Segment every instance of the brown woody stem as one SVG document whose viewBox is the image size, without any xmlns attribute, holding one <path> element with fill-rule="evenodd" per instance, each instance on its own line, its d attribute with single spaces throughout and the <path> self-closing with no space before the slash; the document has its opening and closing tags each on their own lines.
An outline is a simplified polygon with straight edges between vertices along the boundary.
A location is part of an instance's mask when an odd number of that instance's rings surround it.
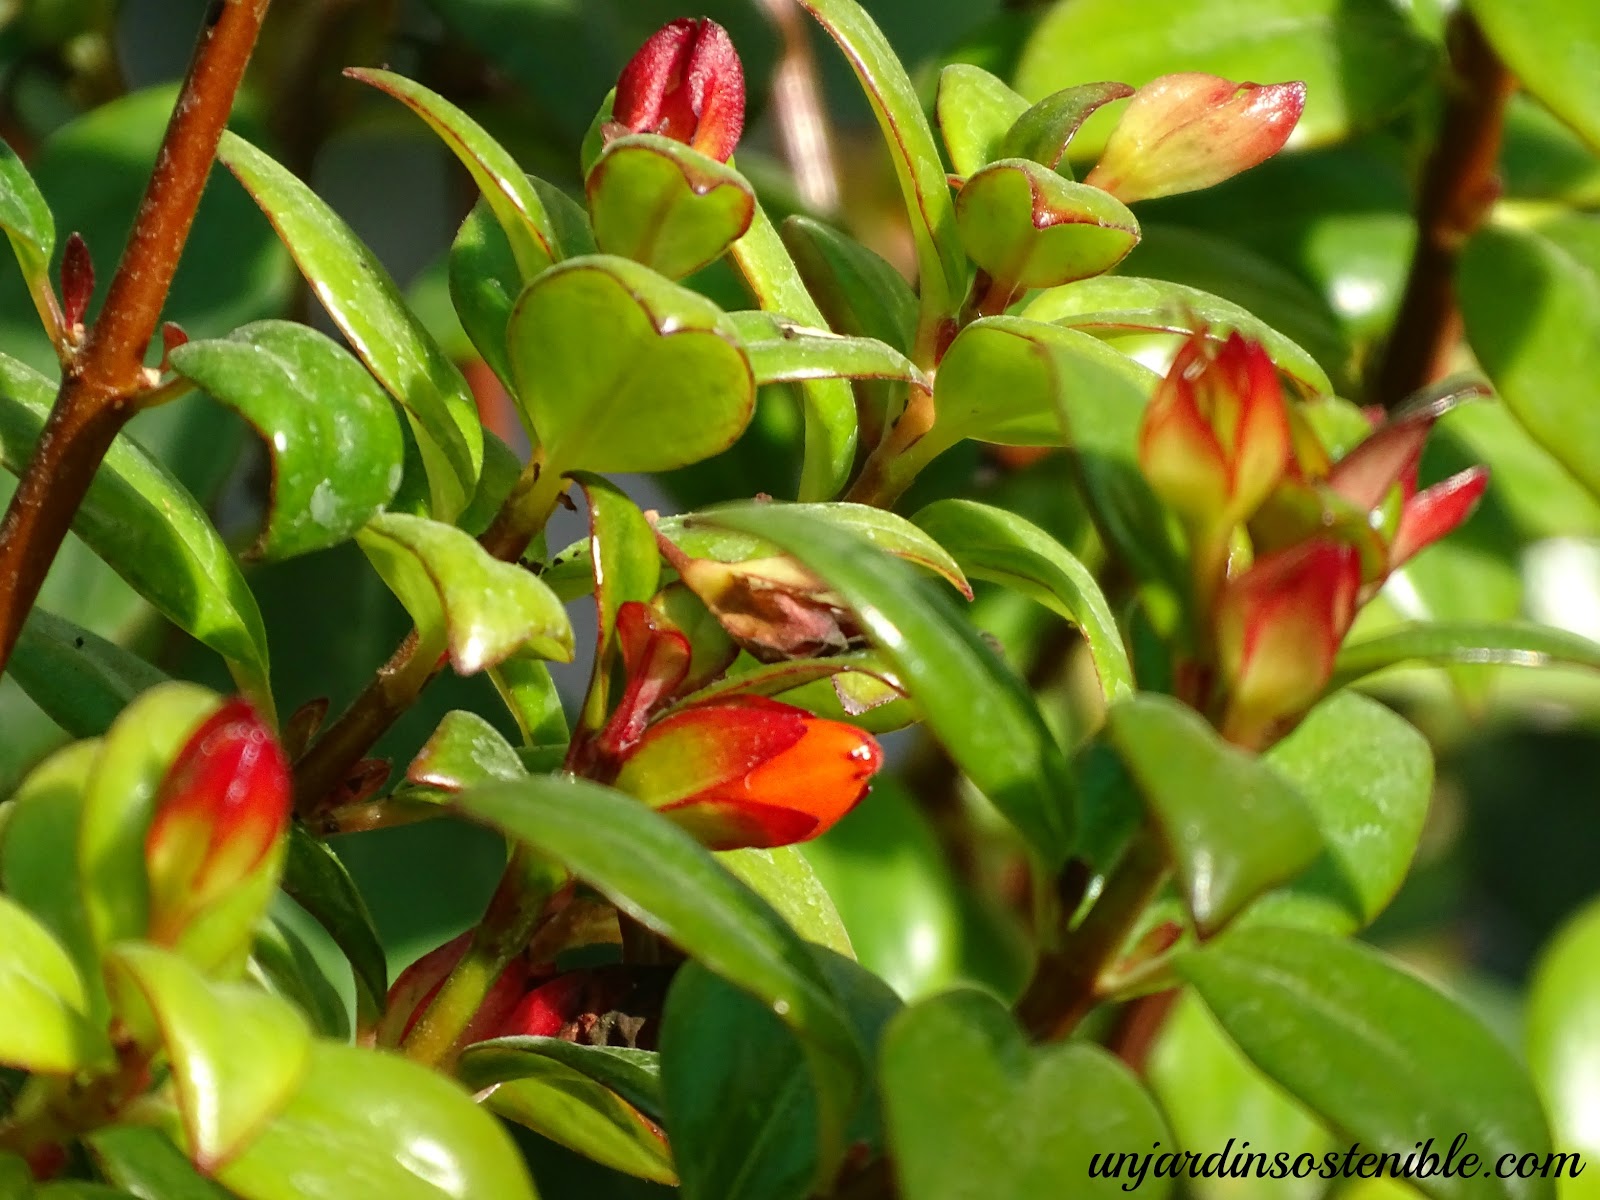
<svg viewBox="0 0 1600 1200">
<path fill-rule="evenodd" d="M 1502 137 L 1506 105 L 1517 82 L 1494 52 L 1476 21 L 1464 10 L 1452 17 L 1448 31 L 1452 76 L 1440 134 L 1427 163 L 1418 204 L 1418 241 L 1397 317 L 1371 382 L 1371 396 L 1391 411 L 1409 395 L 1444 375 L 1461 329 L 1453 279 L 1460 248 L 1482 222 L 1498 194 L 1496 168 Z"/>
<path fill-rule="evenodd" d="M 150 386 L 142 368 L 145 349 L 154 335 L 239 85 L 271 0 L 216 0 L 200 34 L 189 72 L 172 114 L 148 186 L 98 320 L 66 366 L 56 401 L 0 526 L 0 671 L 4 668 L 50 566 L 107 450 L 133 411 L 133 400 Z"/>
</svg>

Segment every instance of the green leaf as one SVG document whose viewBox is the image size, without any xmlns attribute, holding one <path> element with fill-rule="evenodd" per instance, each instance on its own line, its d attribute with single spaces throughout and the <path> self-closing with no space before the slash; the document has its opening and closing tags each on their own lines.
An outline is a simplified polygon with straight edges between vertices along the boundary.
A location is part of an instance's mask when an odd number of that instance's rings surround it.
<svg viewBox="0 0 1600 1200">
<path fill-rule="evenodd" d="M 792 255 L 809 292 L 815 296 L 830 328 L 849 335 L 873 338 L 902 351 L 909 351 L 914 343 L 917 315 L 917 297 L 901 274 L 888 262 L 847 235 L 813 218 L 797 215 L 783 221 L 782 238 Z M 776 304 L 776 310 L 804 319 L 803 314 Z"/>
<path fill-rule="evenodd" d="M 842 335 L 798 325 L 785 318 L 763 313 L 735 313 L 730 315 L 748 354 L 758 385 L 825 379 L 879 379 L 931 386 L 931 381 L 899 351 L 873 338 Z"/>
<path fill-rule="evenodd" d="M 1059 865 L 1071 848 L 1075 791 L 1062 754 L 1021 681 L 1003 665 L 960 615 L 922 586 L 908 569 L 873 551 L 866 539 L 789 506 L 767 504 L 722 508 L 712 517 L 717 524 L 772 541 L 806 565 L 843 597 L 920 706 L 928 724 L 972 782 L 1019 828 L 1031 850 L 1049 866 Z"/>
<path fill-rule="evenodd" d="M 1488 664 L 1530 666 L 1566 665 L 1600 669 L 1600 644 L 1564 630 L 1522 622 L 1430 622 L 1406 624 L 1363 640 L 1346 643 L 1338 655 L 1330 688 L 1341 687 L 1387 668 L 1403 664 Z"/>
<path fill-rule="evenodd" d="M 12 246 L 25 281 L 49 333 L 54 337 L 61 319 L 56 303 L 49 267 L 56 240 L 55 223 L 46 200 L 21 160 L 8 143 L 0 139 L 0 224 Z"/>
<path fill-rule="evenodd" d="M 717 857 L 721 864 L 770 904 L 803 939 L 853 959 L 854 955 L 849 936 L 830 897 L 807 859 L 796 845 L 767 849 L 744 849 L 719 853 Z"/>
<path fill-rule="evenodd" d="M 940 73 L 935 111 L 954 174 L 964 177 L 973 175 L 990 163 L 1003 156 L 1000 150 L 1008 132 L 1029 107 L 1028 101 L 995 76 L 979 67 L 961 62 L 946 65 Z"/>
<path fill-rule="evenodd" d="M 1038 101 L 1019 117 L 1007 132 L 994 158 L 1025 158 L 1066 174 L 1062 162 L 1068 146 L 1084 121 L 1097 109 L 1110 102 L 1130 96 L 1134 90 L 1127 85 L 1117 82 L 1084 83 L 1055 92 Z"/>
<path fill-rule="evenodd" d="M 597 888 L 624 912 L 669 939 L 712 971 L 768 1003 L 807 1044 L 831 1137 L 824 1138 L 825 1162 L 843 1151 L 838 1139 L 846 1114 L 858 1093 L 862 1068 L 861 1049 L 837 1001 L 803 941 L 778 914 L 687 834 L 634 799 L 592 783 L 569 777 L 549 776 L 474 790 L 457 799 L 462 812 L 563 861 L 574 874 Z"/>
<path fill-rule="evenodd" d="M 92 737 L 105 733 L 119 712 L 144 691 L 166 680 L 164 673 L 131 652 L 70 621 L 35 606 L 27 619 L 6 670 L 50 718 L 75 737 Z"/>
<path fill-rule="evenodd" d="M 124 943 L 108 952 L 107 966 L 118 1013 L 136 1029 L 141 1025 L 130 988 L 148 1005 L 166 1050 L 189 1155 L 199 1169 L 209 1174 L 256 1139 L 263 1125 L 286 1104 L 310 1065 L 312 1038 L 307 1022 L 291 1004 L 252 985 L 219 983 L 208 979 L 176 953 L 141 943 Z"/>
<path fill-rule="evenodd" d="M 805 425 L 804 447 L 798 498 L 803 501 L 826 501 L 843 489 L 853 467 L 858 433 L 856 403 L 849 387 L 838 379 L 812 378 L 799 382 Z M 732 256 L 761 309 L 781 314 L 808 326 L 828 327 L 837 314 L 831 310 L 826 316 L 813 297 L 809 278 L 804 278 L 791 253 L 795 242 L 781 238 L 764 210 L 758 205 L 749 230 L 733 245 Z"/>
<path fill-rule="evenodd" d="M 1508 407 L 1531 435 L 1595 494 L 1600 495 L 1600 218 L 1573 216 L 1548 223 L 1537 230 L 1486 227 L 1472 237 L 1462 255 L 1458 285 L 1461 309 L 1472 351 Z"/>
<path fill-rule="evenodd" d="M 302 182 L 265 154 L 233 134 L 225 134 L 217 155 L 260 204 L 336 324 L 368 367 L 406 411 L 426 465 L 434 517 L 449 522 L 463 511 L 473 494 L 483 459 L 482 429 L 473 397 L 462 375 L 404 304 L 393 279 L 344 222 Z"/>
<path fill-rule="evenodd" d="M 310 948 L 291 925 L 275 912 L 257 926 L 246 975 L 264 989 L 286 1000 L 305 1016 L 317 1035 L 340 1041 L 349 1041 L 351 1030 L 346 1001 L 324 971 Z"/>
<path fill-rule="evenodd" d="M 662 1024 L 662 1090 L 668 1127 L 680 1165 L 683 1195 L 690 1200 L 801 1200 L 829 1182 L 817 1174 L 817 1106 L 802 1047 L 768 1008 L 693 963 L 678 972 L 667 998 Z M 860 1040 L 874 1058 L 882 1030 L 900 1005 L 885 984 L 846 959 L 820 952 L 817 961 L 844 1002 Z M 878 1098 L 870 1092 L 861 1098 L 852 1116 L 848 1140 L 869 1152 L 882 1146 Z"/>
<path fill-rule="evenodd" d="M 749 364 L 722 311 L 707 300 L 626 259 L 603 255 L 569 259 L 535 279 L 517 302 L 509 325 L 510 363 L 519 402 L 545 454 L 547 471 L 656 472 L 698 462 L 731 445 L 749 422 L 754 407 L 754 384 Z"/>
<path fill-rule="evenodd" d="M 86 1140 L 87 1149 L 102 1173 L 109 1181 L 141 1198 L 167 1200 L 229 1200 L 228 1193 L 199 1174 L 167 1136 L 154 1128 L 130 1125 L 111 1125 L 93 1132 Z"/>
<path fill-rule="evenodd" d="M 659 1055 L 655 1052 L 615 1046 L 594 1046 L 552 1037 L 513 1036 L 482 1041 L 465 1048 L 455 1070 L 461 1081 L 474 1090 L 523 1077 L 531 1060 L 554 1060 L 605 1087 L 648 1116 L 659 1119 L 662 1114 Z"/>
<path fill-rule="evenodd" d="M 388 1200 L 535 1200 L 536 1193 L 510 1136 L 457 1085 L 429 1069 L 390 1054 L 321 1042 L 313 1044 L 309 1071 L 298 1092 L 249 1147 L 217 1172 L 218 1181 L 245 1200 L 348 1200 L 355 1196 L 384 1197 Z"/>
<path fill-rule="evenodd" d="M 815 17 L 844 53 L 867 95 L 891 154 L 916 243 L 922 304 L 922 327 L 929 330 L 938 319 L 954 315 L 964 298 L 967 270 L 955 224 L 955 216 L 943 165 L 914 86 L 882 31 L 856 0 L 801 0 L 802 5 Z"/>
<path fill-rule="evenodd" d="M 620 488 L 600 476 L 584 472 L 574 476 L 584 490 L 589 508 L 589 544 L 597 611 L 595 663 L 584 708 L 585 727 L 597 731 L 607 716 L 613 634 L 619 609 L 625 602 L 648 602 L 660 586 L 660 557 L 653 528 L 636 505 Z"/>
<path fill-rule="evenodd" d="M 42 923 L 14 900 L 0 894 L 0 1009 L 7 1017 L 0 1025 L 0 1063 L 32 1072 L 65 1075 L 110 1061 L 111 1049 L 103 1033 L 87 1020 L 88 999 L 82 979 L 69 954 Z"/>
<path fill-rule="evenodd" d="M 749 184 L 738 171 L 670 138 L 654 134 L 635 134 L 611 140 L 588 173 L 585 185 L 596 245 L 601 252 L 635 260 L 672 279 L 682 279 L 719 258 L 751 225 L 757 200 Z"/>
<path fill-rule="evenodd" d="M 1092 573 L 1073 555 L 1039 527 L 1010 511 L 972 501 L 954 499 L 935 502 L 917 513 L 912 520 L 953 555 L 968 575 L 1007 586 L 1033 599 L 1078 627 L 1084 633 L 1107 701 L 1134 691 L 1132 668 L 1112 612 Z"/>
<path fill-rule="evenodd" d="M 570 661 L 573 651 L 573 633 L 560 602 L 542 581 L 516 564 L 499 562 L 466 532 L 434 520 L 388 512 L 375 517 L 357 537 L 361 547 L 415 621 L 428 648 L 447 649 L 457 674 L 468 675 L 525 651 L 561 661 Z"/>
<path fill-rule="evenodd" d="M 366 370 L 333 341 L 306 326 L 284 321 L 263 321 L 239 329 L 227 339 L 190 342 L 170 353 L 171 368 L 250 421 L 267 446 L 272 459 L 272 498 L 267 521 L 251 556 L 271 560 L 319 550 L 348 539 L 393 498 L 400 481 L 403 444 L 390 400 Z"/>
<path fill-rule="evenodd" d="M 283 891 L 323 927 L 350 963 L 355 985 L 357 1014 L 363 1023 L 374 1020 L 382 1010 L 388 989 L 386 957 L 364 898 L 335 852 L 296 822 L 290 828 L 282 885 Z"/>
<path fill-rule="evenodd" d="M 1030 288 L 1053 287 L 1105 273 L 1133 250 L 1140 237 L 1138 220 L 1120 201 L 1100 189 L 1064 179 L 1053 170 L 1026 159 L 1008 159 L 992 163 L 968 179 L 955 200 L 956 213 L 963 246 L 974 263 L 999 282 Z"/>
<path fill-rule="evenodd" d="M 451 247 L 448 263 L 449 289 L 452 303 L 462 327 L 475 349 L 508 390 L 513 387 L 506 333 L 511 312 L 524 284 L 510 243 L 486 202 L 480 200 L 463 222 Z"/>
<path fill-rule="evenodd" d="M 509 658 L 490 670 L 492 680 L 519 728 L 524 746 L 545 746 L 568 741 L 568 729 L 561 699 L 545 663 L 534 657 L 523 655 Z"/>
<path fill-rule="evenodd" d="M 1436 52 L 1400 10 L 1387 0 L 1148 0 L 1132 22 L 1123 0 L 1065 0 L 1054 5 L 1024 45 L 1015 84 L 1026 97 L 1041 97 L 1075 80 L 1112 79 L 1138 87 L 1170 71 L 1205 71 L 1235 80 L 1305 81 L 1308 100 L 1295 136 L 1307 145 L 1322 145 L 1375 125 L 1408 102 L 1429 83 Z M 1099 152 L 1114 122 L 1096 119 L 1079 137 L 1074 149 L 1089 158 Z"/>
<path fill-rule="evenodd" d="M 166 469 L 125 435 L 112 444 L 73 522 L 73 530 L 141 595 L 179 627 L 227 659 L 242 690 L 262 709 L 271 712 L 266 636 L 257 604 L 229 551 L 198 503 Z M 42 430 L 56 392 L 53 384 L 17 361 L 0 354 L 0 464 L 13 473 L 20 472 Z"/>
<path fill-rule="evenodd" d="M 472 175 L 509 242 L 524 279 L 530 280 L 556 260 L 555 235 L 540 195 L 511 154 L 466 113 L 438 94 L 409 79 L 385 70 L 348 68 L 343 73 L 386 92 L 415 112 L 436 132 Z"/>
<path fill-rule="evenodd" d="M 1204 329 L 1208 336 L 1219 341 L 1235 330 L 1262 344 L 1280 370 L 1289 375 L 1307 396 L 1332 394 L 1335 390 L 1325 371 L 1308 352 L 1239 305 L 1196 288 L 1163 280 L 1111 275 L 1082 280 L 1032 297 L 1021 313 L 1032 320 L 1056 323 L 1103 337 L 1152 332 L 1182 333 Z"/>
<path fill-rule="evenodd" d="M 1407 875 L 1427 815 L 1433 784 L 1433 754 L 1424 736 L 1386 706 L 1354 692 L 1340 692 L 1315 707 L 1292 733 L 1267 751 L 1264 760 L 1296 786 L 1321 830 L 1324 852 L 1305 874 L 1252 906 L 1251 920 L 1283 925 L 1311 922 L 1332 932 L 1349 933 L 1370 923 L 1389 904 Z"/>
<path fill-rule="evenodd" d="M 1581 1152 L 1592 1160 L 1600 1150 L 1600 1141 L 1590 1117 L 1600 1099 L 1597 1087 L 1600 1082 L 1591 1067 L 1600 1051 L 1600 1027 L 1595 1020 L 1600 1000 L 1600 904 L 1591 902 L 1564 925 L 1542 954 L 1533 974 L 1527 1001 L 1526 1038 L 1528 1065 L 1551 1120 L 1553 1139 L 1558 1150 Z M 1577 1176 L 1559 1188 L 1563 1200 L 1590 1200 L 1597 1194 L 1594 1176 Z"/>
<path fill-rule="evenodd" d="M 1229 923 L 1252 899 L 1303 871 L 1322 849 L 1318 828 L 1293 784 L 1260 759 L 1225 743 L 1196 711 L 1169 697 L 1144 693 L 1114 705 L 1107 716 L 1107 736 L 1145 802 L 1170 853 L 1185 902 L 1202 937 L 1212 935 Z"/>
<path fill-rule="evenodd" d="M 517 752 L 488 721 L 472 712 L 453 710 L 446 715 L 406 769 L 406 783 L 431 792 L 458 792 L 480 784 L 521 778 L 527 773 Z"/>
<path fill-rule="evenodd" d="M 1600 43 L 1600 15 L 1591 6 L 1566 4 L 1559 0 L 1468 0 L 1468 7 L 1483 29 L 1494 49 L 1528 90 L 1600 151 L 1600 62 L 1595 55 Z"/>
<path fill-rule="evenodd" d="M 896 1173 L 904 1200 L 944 1200 L 983 1195 L 1016 1197 L 1057 1195 L 1069 1179 L 1072 1196 L 1111 1198 L 1127 1195 L 1125 1179 L 1094 1175 L 1096 1162 L 1169 1140 L 1159 1110 L 1131 1072 L 1100 1047 L 1081 1042 L 1032 1049 L 1004 1007 L 988 994 L 960 989 L 911 1006 L 891 1021 L 882 1041 L 881 1074 L 887 1125 L 896 1153 Z M 1170 1179 L 1151 1177 L 1139 1193 L 1170 1196 Z"/>
<path fill-rule="evenodd" d="M 1178 961 L 1178 971 L 1193 985 L 1226 1032 L 1262 1070 L 1343 1133 L 1380 1153 L 1412 1154 L 1419 1139 L 1466 1134 L 1469 1149 L 1488 1165 L 1507 1153 L 1517 1156 L 1548 1151 L 1549 1139 L 1537 1097 L 1524 1069 L 1500 1040 L 1458 1004 L 1413 975 L 1397 968 L 1376 951 L 1323 933 L 1253 926 L 1239 929 Z M 1475 1174 L 1415 1180 L 1423 1194 L 1447 1200 L 1472 1197 L 1549 1200 L 1555 1193 L 1548 1179 L 1504 1180 Z"/>
</svg>

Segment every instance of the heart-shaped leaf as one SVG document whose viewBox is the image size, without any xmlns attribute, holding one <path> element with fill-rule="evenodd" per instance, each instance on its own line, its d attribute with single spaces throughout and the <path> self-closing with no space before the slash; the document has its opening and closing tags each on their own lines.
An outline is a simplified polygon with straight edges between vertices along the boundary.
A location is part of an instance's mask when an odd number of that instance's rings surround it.
<svg viewBox="0 0 1600 1200">
<path fill-rule="evenodd" d="M 1003 155 L 1000 148 L 1008 132 L 1029 107 L 1028 101 L 991 73 L 969 63 L 950 63 L 940 73 L 935 109 L 940 129 L 955 175 L 963 177 L 971 176 Z"/>
<path fill-rule="evenodd" d="M 111 1049 L 103 1033 L 87 1020 L 88 999 L 81 976 L 68 953 L 36 918 L 12 899 L 0 894 L 0 1009 L 7 1017 L 0 1025 L 0 1064 L 32 1072 L 63 1075 L 109 1061 Z"/>
<path fill-rule="evenodd" d="M 170 353 L 172 368 L 245 417 L 262 437 L 272 458 L 272 500 L 266 525 L 251 554 L 270 561 L 322 549 L 347 540 L 392 499 L 400 482 L 403 447 L 400 428 L 388 396 L 361 364 L 328 338 L 301 324 L 266 320 L 240 328 L 226 339 L 190 342 Z"/>
<path fill-rule="evenodd" d="M 76 738 L 103 735 L 117 715 L 142 692 L 166 680 L 166 676 L 158 669 L 126 649 L 70 621 L 35 606 L 27 619 L 6 671 L 50 718 Z"/>
<path fill-rule="evenodd" d="M 1322 933 L 1266 927 L 1240 928 L 1179 960 L 1178 970 L 1196 989 L 1231 1039 L 1265 1072 L 1340 1131 L 1381 1153 L 1411 1154 L 1423 1137 L 1462 1134 L 1482 1163 L 1549 1151 L 1549 1137 L 1538 1099 L 1523 1067 L 1502 1040 L 1454 1001 L 1372 949 Z M 1548 1178 L 1503 1179 L 1475 1173 L 1413 1180 L 1424 1194 L 1446 1200 L 1480 1197 L 1502 1200 L 1550 1200 L 1554 1191 Z"/>
<path fill-rule="evenodd" d="M 553 229 L 540 195 L 511 154 L 460 108 L 418 83 L 388 71 L 348 67 L 344 74 L 376 87 L 399 100 L 429 124 L 472 175 L 509 242 L 524 279 L 529 281 L 558 257 Z"/>
<path fill-rule="evenodd" d="M 670 282 L 641 265 L 613 256 L 589 256 L 566 260 L 536 279 L 518 300 L 509 324 L 510 364 L 520 405 L 546 456 L 547 469 L 561 471 L 634 472 L 661 471 L 695 463 L 733 444 L 753 413 L 754 383 L 749 364 L 722 312 L 709 301 Z M 592 353 L 596 345 L 607 347 L 604 356 Z"/>
<path fill-rule="evenodd" d="M 1207 936 L 1222 928 L 1253 899 L 1304 870 L 1322 849 L 1318 828 L 1293 784 L 1260 759 L 1225 743 L 1196 711 L 1169 697 L 1144 693 L 1114 705 L 1107 716 L 1107 738 L 1143 798 L 1172 857 L 1184 900 L 1201 935 Z"/>
<path fill-rule="evenodd" d="M 415 621 L 427 646 L 447 650 L 457 674 L 470 674 L 524 651 L 560 661 L 569 661 L 573 653 L 573 632 L 560 602 L 539 578 L 516 564 L 499 562 L 466 532 L 440 522 L 393 512 L 376 516 L 357 537 L 362 548 Z"/>
<path fill-rule="evenodd" d="M 286 1104 L 309 1068 L 312 1043 L 309 1027 L 293 1005 L 252 985 L 212 982 L 177 954 L 147 944 L 126 942 L 109 952 L 107 963 L 118 1013 L 137 1027 L 137 1013 L 144 1004 L 153 1016 L 167 1053 L 189 1156 L 202 1171 L 211 1173 L 255 1139 L 264 1124 Z M 143 999 L 138 1003 L 127 992 L 131 987 Z"/>
<path fill-rule="evenodd" d="M 974 263 L 994 279 L 1010 286 L 1033 288 L 1052 287 L 1104 273 L 1121 261 L 1139 242 L 1139 222 L 1121 202 L 1100 189 L 1066 180 L 1049 168 L 1023 158 L 994 162 L 969 178 L 956 198 L 956 213 L 963 246 Z"/>
<path fill-rule="evenodd" d="M 611 140 L 587 175 L 585 186 L 596 245 L 602 253 L 620 255 L 650 267 L 671 279 L 681 279 L 717 260 L 750 227 L 756 203 L 752 188 L 736 170 L 677 141 L 654 134 L 636 134 Z"/>
<path fill-rule="evenodd" d="M 377 378 L 406 411 L 426 465 L 432 501 L 431 512 L 438 520 L 451 521 L 463 511 L 473 495 L 483 459 L 482 429 L 472 395 L 462 375 L 403 302 L 393 279 L 342 219 L 293 174 L 235 134 L 224 134 L 217 156 L 236 175 L 266 213 L 335 323 Z"/>
<path fill-rule="evenodd" d="M 1070 1179 L 1074 1197 L 1125 1197 L 1128 1181 L 1106 1170 L 1124 1149 L 1141 1151 L 1168 1138 L 1157 1106 L 1127 1068 L 1099 1047 L 1083 1042 L 1032 1049 L 1005 1008 L 989 994 L 959 989 L 911 1006 L 888 1023 L 881 1052 L 881 1078 L 887 1124 L 896 1153 L 896 1171 L 905 1200 L 949 1200 L 976 1195 L 1043 1196 L 1054 1194 Z M 1140 1194 L 1170 1195 L 1170 1178 L 1144 1179 Z"/>
<path fill-rule="evenodd" d="M 167 470 L 129 438 L 121 437 L 111 446 L 73 522 L 73 530 L 130 585 L 176 625 L 227 659 L 243 691 L 262 709 L 271 712 L 266 636 L 257 603 L 225 544 L 199 504 Z M 0 465 L 15 473 L 21 471 L 43 427 L 55 395 L 55 385 L 20 363 L 0 354 Z"/>
</svg>

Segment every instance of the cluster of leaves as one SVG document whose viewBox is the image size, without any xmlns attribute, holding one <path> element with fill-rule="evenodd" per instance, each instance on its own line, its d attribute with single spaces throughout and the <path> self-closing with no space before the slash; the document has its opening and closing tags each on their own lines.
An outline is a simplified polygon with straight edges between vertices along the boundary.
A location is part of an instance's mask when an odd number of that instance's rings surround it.
<svg viewBox="0 0 1600 1200">
<path fill-rule="evenodd" d="M 985 25 L 938 81 L 934 127 L 887 37 L 855 0 L 801 0 L 852 65 L 888 147 L 914 249 L 917 287 L 865 246 L 809 215 L 776 221 L 732 156 L 739 63 L 711 25 L 675 21 L 630 66 L 581 139 L 582 200 L 524 169 L 475 115 L 399 73 L 351 69 L 438 134 L 479 192 L 447 258 L 448 335 L 324 199 L 250 137 L 228 133 L 217 156 L 266 216 L 338 332 L 213 309 L 169 339 L 146 405 L 203 392 L 261 435 L 271 492 L 243 556 L 218 531 L 195 485 L 130 436 L 112 446 L 72 528 L 138 599 L 221 660 L 243 702 L 167 677 L 114 629 L 36 610 L 7 670 L 73 742 L 34 768 L 0 810 L 0 1008 L 0 1187 L 24 1195 L 531 1196 L 554 1143 L 587 1158 L 617 1195 L 635 1178 L 700 1197 L 898 1194 L 1117 1194 L 1124 1181 L 1085 1177 L 1090 1155 L 1162 1145 L 1212 1151 L 1256 1120 L 1257 1146 L 1317 1152 L 1338 1136 L 1394 1152 L 1464 1132 L 1484 1157 L 1589 1150 L 1573 1068 L 1597 918 L 1569 931 L 1540 977 L 1528 1065 L 1459 1002 L 1355 938 L 1385 911 L 1412 867 L 1433 792 L 1434 752 L 1407 720 L 1352 685 L 1414 662 L 1451 667 L 1455 700 L 1482 701 L 1484 663 L 1600 665 L 1600 645 L 1525 622 L 1516 557 L 1532 537 L 1600 530 L 1585 329 L 1596 330 L 1599 97 L 1566 46 L 1600 45 L 1597 23 L 1549 0 L 1544 29 L 1489 0 L 1473 6 L 1495 46 L 1549 110 L 1513 106 L 1507 154 L 1539 137 L 1563 150 L 1561 179 L 1511 178 L 1513 216 L 1472 236 L 1457 279 L 1470 346 L 1499 398 L 1450 409 L 1474 384 L 1449 385 L 1378 429 L 1346 399 L 1396 302 L 1393 272 L 1351 290 L 1401 213 L 1356 208 L 1317 245 L 1304 232 L 1335 200 L 1282 198 L 1394 175 L 1369 131 L 1413 105 L 1440 53 L 1425 24 L 1383 0 L 1160 0 L 1147 17 L 1187 50 L 1176 63 L 1116 3 L 1076 0 Z M 295 603 L 354 627 L 333 556 L 357 548 L 413 626 L 376 679 L 325 729 L 326 699 L 288 711 L 270 658 L 300 631 L 267 622 L 241 563 L 305 565 Z M 492 830 L 479 866 L 501 882 L 471 928 L 390 981 L 383 939 L 342 857 L 382 856 L 386 826 Z M 93 286 L 75 249 L 55 290 L 56 217 L 11 151 L 0 159 L 0 217 L 56 354 L 70 365 Z M 395 782 L 373 744 L 445 669 L 494 684 L 442 717 Z M 0 354 L 0 461 L 23 470 L 57 392 L 50 377 Z M 1504 518 L 1409 557 L 1466 515 L 1417 481 L 1488 458 Z M 592 670 L 570 723 L 548 665 L 578 654 L 568 604 L 593 595 Z M 923 801 L 957 824 L 971 878 L 1010 902 L 962 913 Z M 846 815 L 883 757 L 872 737 L 919 725 L 937 747 Z M 294 758 L 293 792 L 243 748 L 209 793 L 220 719 Z M 658 474 L 679 494 L 741 502 L 646 514 L 613 477 Z M 1430 1180 L 1430 1195 L 1554 1196 L 1551 1179 Z M 545 544 L 551 515 L 582 494 L 588 533 L 562 551 Z M 525 459 L 484 420 L 506 397 L 530 449 Z M 1326 542 L 1344 557 L 1325 573 L 1276 557 Z M 1226 34 L 1271 16 L 1281 46 L 1246 48 Z M 1300 152 L 1200 194 L 1275 152 L 1299 117 Z M 496 4 L 440 5 L 468 35 Z M 1399 675 L 1401 699 L 1437 696 L 1431 676 Z M 715 301 L 730 266 L 755 304 Z M 1232 84 L 1278 68 L 1304 86 Z M 514 72 L 536 51 L 489 41 Z"/>
</svg>

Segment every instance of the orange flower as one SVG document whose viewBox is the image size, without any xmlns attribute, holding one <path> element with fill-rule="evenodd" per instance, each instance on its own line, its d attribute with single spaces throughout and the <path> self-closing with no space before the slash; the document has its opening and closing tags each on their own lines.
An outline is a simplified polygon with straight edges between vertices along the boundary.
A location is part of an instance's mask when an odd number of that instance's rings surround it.
<svg viewBox="0 0 1600 1200">
<path fill-rule="evenodd" d="M 725 163 L 732 154 L 742 133 L 745 103 L 742 64 L 725 28 L 708 19 L 680 18 L 658 29 L 632 58 L 619 77 L 607 138 L 633 133 L 655 133 L 686 144 L 709 157 Z"/>
</svg>

